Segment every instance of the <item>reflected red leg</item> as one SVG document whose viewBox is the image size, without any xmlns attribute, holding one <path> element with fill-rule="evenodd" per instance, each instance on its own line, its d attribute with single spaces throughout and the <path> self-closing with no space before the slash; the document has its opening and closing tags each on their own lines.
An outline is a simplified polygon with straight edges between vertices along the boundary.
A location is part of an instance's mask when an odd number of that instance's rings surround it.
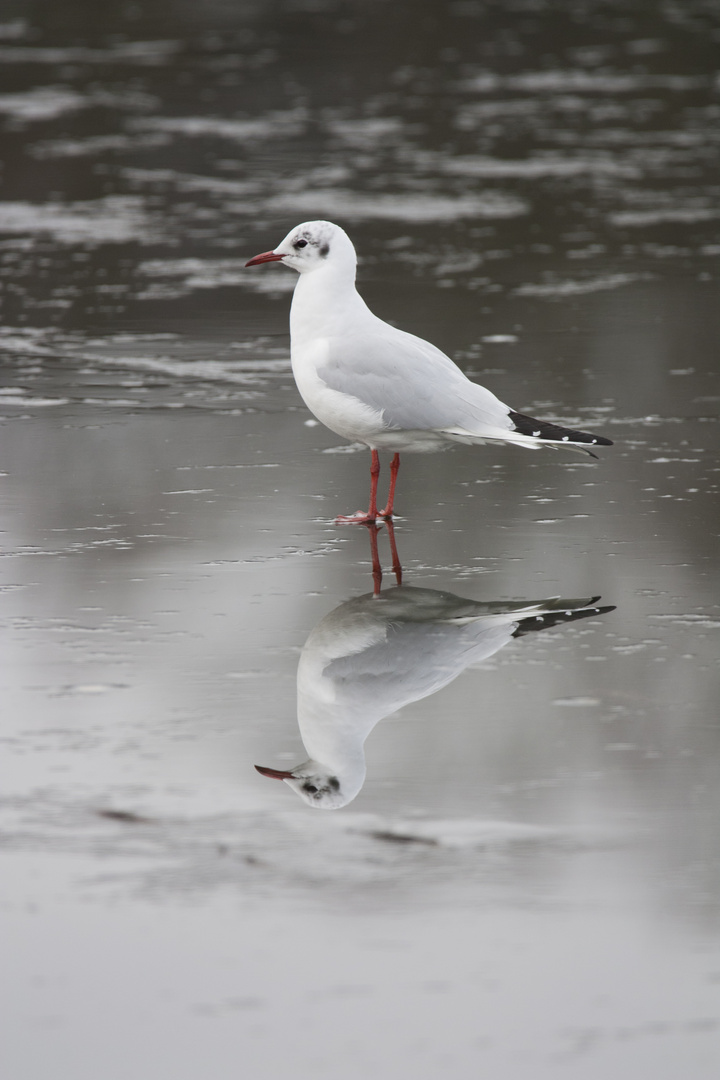
<svg viewBox="0 0 720 1080">
<path fill-rule="evenodd" d="M 395 538 L 394 527 L 392 520 L 389 516 L 385 522 L 388 533 L 392 559 L 392 568 L 398 586 L 402 586 L 402 570 Z"/>
<path fill-rule="evenodd" d="M 378 547 L 378 527 L 373 523 L 367 525 L 370 538 L 372 565 L 372 573 L 374 586 L 373 591 L 374 596 L 378 596 L 381 590 L 382 576 L 382 570 L 380 562 Z"/>
</svg>

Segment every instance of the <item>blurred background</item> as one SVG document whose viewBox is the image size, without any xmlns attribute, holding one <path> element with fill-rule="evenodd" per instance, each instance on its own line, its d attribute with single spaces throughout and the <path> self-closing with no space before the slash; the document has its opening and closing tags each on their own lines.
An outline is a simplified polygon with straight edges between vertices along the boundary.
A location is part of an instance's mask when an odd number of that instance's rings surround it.
<svg viewBox="0 0 720 1080">
<path fill-rule="evenodd" d="M 92 3 L 4 1 L 0 15 L 0 607 L 3 771 L 2 820 L 7 1033 L 0 1057 L 13 1080 L 39 1080 L 51 1067 L 78 1080 L 236 1076 L 239 1061 L 262 1077 L 289 1061 L 296 1075 L 500 1075 L 509 1078 L 715 1077 L 720 1056 L 718 623 L 718 256 L 720 252 L 720 5 L 714 0 L 455 0 L 229 0 Z M 378 316 L 432 341 L 514 408 L 611 437 L 599 460 L 487 447 L 403 459 L 395 525 L 407 584 L 484 600 L 599 595 L 617 611 L 514 641 L 441 691 L 381 723 L 367 741 L 368 780 L 354 804 L 336 814 L 317 814 L 253 770 L 254 762 L 283 769 L 305 758 L 295 719 L 295 668 L 311 628 L 349 598 L 372 590 L 367 531 L 335 527 L 334 516 L 366 505 L 368 459 L 312 420 L 291 379 L 287 317 L 295 275 L 281 267 L 244 268 L 248 257 L 277 245 L 292 225 L 321 216 L 345 227 L 359 252 L 358 288 Z"/>
</svg>

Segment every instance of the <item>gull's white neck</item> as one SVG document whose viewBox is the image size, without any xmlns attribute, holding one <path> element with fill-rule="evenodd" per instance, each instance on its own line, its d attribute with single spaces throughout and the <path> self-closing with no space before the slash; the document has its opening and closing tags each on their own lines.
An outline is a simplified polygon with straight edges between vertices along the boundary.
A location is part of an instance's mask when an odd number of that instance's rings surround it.
<svg viewBox="0 0 720 1080">
<path fill-rule="evenodd" d="M 301 668 L 298 673 L 297 715 L 301 737 L 309 757 L 321 763 L 331 771 L 345 777 L 365 772 L 364 744 L 368 736 L 383 715 L 383 709 L 361 699 L 340 701 L 330 680 L 321 681 L 323 676 Z"/>
<path fill-rule="evenodd" d="M 300 274 L 294 292 L 290 314 L 291 341 L 294 347 L 301 346 L 318 337 L 333 337 L 347 333 L 348 329 L 359 321 L 373 317 L 355 287 L 355 265 L 330 262 L 326 265 L 308 273 Z"/>
</svg>

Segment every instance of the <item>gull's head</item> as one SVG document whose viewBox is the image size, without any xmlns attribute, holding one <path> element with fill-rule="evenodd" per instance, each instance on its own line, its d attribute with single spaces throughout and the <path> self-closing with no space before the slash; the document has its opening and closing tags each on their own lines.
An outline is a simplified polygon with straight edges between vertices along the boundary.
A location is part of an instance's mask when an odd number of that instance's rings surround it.
<svg viewBox="0 0 720 1080">
<path fill-rule="evenodd" d="M 281 770 L 255 765 L 257 771 L 267 777 L 282 780 L 296 792 L 304 802 L 316 809 L 338 809 L 348 804 L 356 795 L 362 785 L 362 779 L 359 785 L 352 784 L 348 789 L 335 774 L 330 772 L 321 764 L 313 760 L 309 760 L 291 770 Z"/>
<path fill-rule="evenodd" d="M 275 249 L 255 256 L 246 263 L 248 267 L 262 263 L 280 261 L 302 274 L 332 266 L 336 269 L 348 268 L 354 276 L 356 262 L 356 254 L 351 241 L 343 229 L 328 221 L 319 220 L 302 223 L 293 228 Z"/>
</svg>

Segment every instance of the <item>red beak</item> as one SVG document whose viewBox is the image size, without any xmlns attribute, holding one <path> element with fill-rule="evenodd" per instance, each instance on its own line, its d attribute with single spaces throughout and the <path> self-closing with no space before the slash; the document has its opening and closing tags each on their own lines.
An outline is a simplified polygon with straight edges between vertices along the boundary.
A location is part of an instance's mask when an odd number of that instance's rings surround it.
<svg viewBox="0 0 720 1080">
<path fill-rule="evenodd" d="M 275 769 L 268 767 L 260 766 L 256 765 L 255 768 L 262 775 L 280 780 L 284 780 L 293 777 L 293 772 Z"/>
<path fill-rule="evenodd" d="M 268 251 L 257 255 L 249 260 L 245 265 L 247 267 L 263 263 L 283 260 L 284 255 L 277 254 L 273 251 Z"/>
</svg>

